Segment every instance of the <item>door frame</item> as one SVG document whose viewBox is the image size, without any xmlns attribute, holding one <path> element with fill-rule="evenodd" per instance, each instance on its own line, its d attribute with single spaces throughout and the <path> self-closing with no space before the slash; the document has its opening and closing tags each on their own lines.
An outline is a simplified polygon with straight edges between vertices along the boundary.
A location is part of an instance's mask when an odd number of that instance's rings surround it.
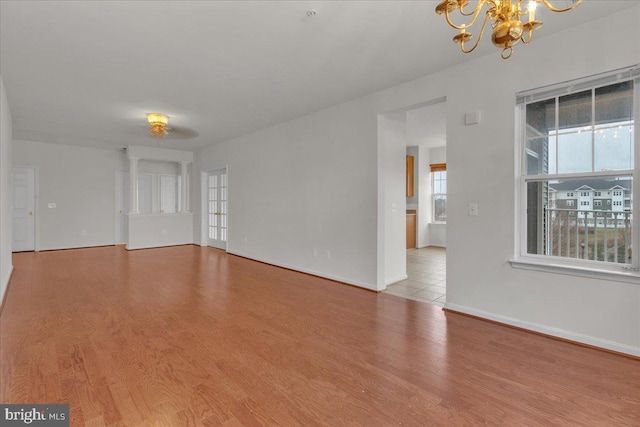
<svg viewBox="0 0 640 427">
<path fill-rule="evenodd" d="M 39 205 L 39 166 L 33 165 L 26 165 L 13 164 L 11 167 L 11 174 L 13 179 L 13 171 L 14 168 L 28 168 L 34 170 L 34 251 L 39 253 L 40 249 L 40 243 L 39 239 L 40 235 L 40 227 L 39 216 L 40 212 Z M 11 186 L 12 196 L 13 198 L 13 180 L 12 180 Z M 11 225 L 13 230 L 13 219 L 12 217 Z"/>
<path fill-rule="evenodd" d="M 124 181 L 124 177 L 126 177 L 128 182 L 129 176 L 129 171 L 115 171 L 114 178 L 114 184 L 115 189 L 114 200 L 114 245 L 126 244 L 127 242 L 121 243 L 123 242 L 118 242 L 120 236 L 118 234 L 118 214 L 115 210 L 117 203 L 118 196 L 120 191 L 125 189 L 124 188 L 120 189 L 118 187 L 118 176 L 122 176 Z M 128 229 L 125 234 L 127 237 L 126 241 L 128 241 Z M 130 212 L 123 212 L 123 215 L 128 215 Z M 130 203 L 127 199 L 127 205 Z M 124 191 L 122 195 L 124 197 Z M 123 226 L 123 224 L 120 225 Z"/>
<path fill-rule="evenodd" d="M 201 200 L 201 224 L 200 246 L 209 247 L 208 236 L 208 175 L 213 172 L 225 170 L 227 176 L 227 242 L 225 252 L 229 252 L 229 237 L 230 233 L 229 214 L 229 203 L 230 197 L 229 186 L 229 167 L 227 165 L 221 167 L 211 168 L 201 171 L 201 190 L 200 194 Z"/>
</svg>

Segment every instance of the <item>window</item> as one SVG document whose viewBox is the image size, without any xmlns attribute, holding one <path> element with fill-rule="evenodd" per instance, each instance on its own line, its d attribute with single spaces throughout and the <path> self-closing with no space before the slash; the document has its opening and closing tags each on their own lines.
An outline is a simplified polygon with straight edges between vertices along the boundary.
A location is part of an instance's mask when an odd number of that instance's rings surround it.
<svg viewBox="0 0 640 427">
<path fill-rule="evenodd" d="M 518 95 L 521 163 L 517 166 L 520 173 L 519 252 L 516 259 L 540 265 L 589 268 L 590 264 L 600 270 L 619 271 L 620 267 L 636 269 L 639 256 L 632 251 L 633 246 L 637 247 L 639 227 L 633 213 L 636 166 L 639 153 L 634 148 L 638 143 L 634 127 L 640 112 L 634 110 L 634 101 L 638 102 L 639 68 L 634 68 L 526 93 Z M 572 197 L 574 189 L 579 189 L 578 210 L 571 208 L 574 200 L 566 200 L 564 204 L 551 203 L 552 194 L 566 194 L 566 198 Z M 593 211 L 591 195 L 601 196 L 610 192 L 614 194 L 604 208 L 602 200 L 595 201 Z"/>
<path fill-rule="evenodd" d="M 597 197 L 601 197 L 601 193 L 600 191 L 596 191 L 595 193 L 594 191 L 594 196 Z"/>
<path fill-rule="evenodd" d="M 432 198 L 433 212 L 433 222 L 446 222 L 446 164 L 431 164 L 430 166 L 432 178 L 432 184 L 433 194 Z"/>
</svg>

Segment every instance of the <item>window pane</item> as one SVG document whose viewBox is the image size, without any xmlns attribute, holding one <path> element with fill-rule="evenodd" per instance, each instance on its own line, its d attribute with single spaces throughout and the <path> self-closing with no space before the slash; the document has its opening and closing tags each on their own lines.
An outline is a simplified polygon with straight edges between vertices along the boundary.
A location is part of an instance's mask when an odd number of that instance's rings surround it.
<svg viewBox="0 0 640 427">
<path fill-rule="evenodd" d="M 628 122 L 632 120 L 633 116 L 633 82 L 629 81 L 595 89 L 595 120 L 596 124 L 604 124 L 620 122 Z"/>
<path fill-rule="evenodd" d="M 588 172 L 592 171 L 592 132 L 581 132 L 579 133 L 574 133 L 558 135 L 558 156 L 557 160 L 558 168 L 558 173 Z"/>
<path fill-rule="evenodd" d="M 595 171 L 633 169 L 633 127 L 628 125 L 619 125 L 621 126 L 611 127 L 604 129 L 600 129 L 595 132 Z"/>
<path fill-rule="evenodd" d="M 434 222 L 446 222 L 446 196 L 436 196 L 434 199 Z"/>
<path fill-rule="evenodd" d="M 526 173 L 529 175 L 548 174 L 552 174 L 556 173 L 556 139 L 555 135 L 550 137 L 545 137 L 529 139 L 526 146 Z"/>
<path fill-rule="evenodd" d="M 555 99 L 552 99 L 527 105 L 526 110 L 526 128 L 527 138 L 547 136 L 551 130 L 555 130 Z"/>
<path fill-rule="evenodd" d="M 527 183 L 527 252 L 531 254 L 541 254 L 572 258 L 618 263 L 630 263 L 629 254 L 632 238 L 632 177 L 616 178 L 593 178 L 569 180 L 555 180 L 531 182 Z"/>
<path fill-rule="evenodd" d="M 559 131 L 568 130 L 573 131 L 585 126 L 591 125 L 592 105 L 592 90 L 582 92 L 560 97 L 559 100 Z"/>
</svg>

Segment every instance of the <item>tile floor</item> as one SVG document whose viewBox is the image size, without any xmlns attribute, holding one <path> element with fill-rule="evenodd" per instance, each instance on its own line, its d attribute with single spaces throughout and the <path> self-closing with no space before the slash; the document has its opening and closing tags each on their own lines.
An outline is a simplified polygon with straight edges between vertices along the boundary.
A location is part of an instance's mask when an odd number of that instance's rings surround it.
<svg viewBox="0 0 640 427">
<path fill-rule="evenodd" d="M 413 249 L 407 250 L 407 271 L 408 279 L 394 284 L 387 287 L 386 293 L 410 299 L 416 300 L 443 307 L 446 300 L 446 252 L 445 248 L 429 247 L 419 249 Z"/>
</svg>

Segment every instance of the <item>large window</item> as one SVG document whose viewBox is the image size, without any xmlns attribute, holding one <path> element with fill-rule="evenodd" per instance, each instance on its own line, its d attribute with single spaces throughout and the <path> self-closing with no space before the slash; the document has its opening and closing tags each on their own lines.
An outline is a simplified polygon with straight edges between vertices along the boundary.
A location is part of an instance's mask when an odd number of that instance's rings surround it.
<svg viewBox="0 0 640 427">
<path fill-rule="evenodd" d="M 590 265 L 613 269 L 638 267 L 638 257 L 632 250 L 638 240 L 637 213 L 634 217 L 635 189 L 638 177 L 636 171 L 637 157 L 635 124 L 637 120 L 638 74 L 635 70 L 626 71 L 523 94 L 519 99 L 521 131 L 520 198 L 520 256 L 540 260 L 548 260 L 556 264 Z"/>
<path fill-rule="evenodd" d="M 446 164 L 443 163 L 439 164 L 431 164 L 430 166 L 432 178 L 433 200 L 432 198 L 433 214 L 433 222 L 442 223 L 446 222 L 446 168 Z"/>
</svg>

